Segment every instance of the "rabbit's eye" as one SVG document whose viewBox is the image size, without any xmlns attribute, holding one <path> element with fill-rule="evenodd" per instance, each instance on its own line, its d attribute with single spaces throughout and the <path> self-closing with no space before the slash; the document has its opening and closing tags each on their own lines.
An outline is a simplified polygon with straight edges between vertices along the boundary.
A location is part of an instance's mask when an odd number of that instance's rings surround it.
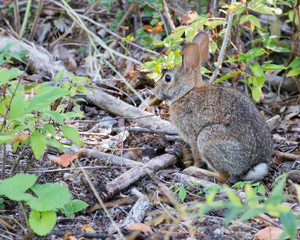
<svg viewBox="0 0 300 240">
<path fill-rule="evenodd" d="M 167 74 L 166 76 L 165 74 L 165 80 L 166 82 L 170 82 L 172 78 L 171 76 Z"/>
</svg>

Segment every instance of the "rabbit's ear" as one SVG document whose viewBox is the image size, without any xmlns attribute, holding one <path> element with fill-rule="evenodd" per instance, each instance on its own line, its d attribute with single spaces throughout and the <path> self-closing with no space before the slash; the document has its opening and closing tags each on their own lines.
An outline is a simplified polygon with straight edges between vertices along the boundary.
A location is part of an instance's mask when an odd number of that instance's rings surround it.
<svg viewBox="0 0 300 240">
<path fill-rule="evenodd" d="M 209 48 L 209 38 L 207 33 L 203 32 L 199 32 L 194 38 L 193 43 L 197 43 L 199 47 L 200 57 L 200 63 L 202 66 L 207 59 Z"/>
<path fill-rule="evenodd" d="M 184 48 L 183 55 L 183 64 L 185 71 L 190 72 L 191 72 L 198 68 L 200 60 L 199 48 L 198 44 L 194 43 L 190 43 Z"/>
</svg>

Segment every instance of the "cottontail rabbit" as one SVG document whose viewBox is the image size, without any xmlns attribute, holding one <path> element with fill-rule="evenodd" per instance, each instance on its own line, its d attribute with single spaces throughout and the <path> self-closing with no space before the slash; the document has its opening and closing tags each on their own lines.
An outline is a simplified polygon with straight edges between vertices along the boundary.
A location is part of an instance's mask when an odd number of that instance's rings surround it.
<svg viewBox="0 0 300 240">
<path fill-rule="evenodd" d="M 271 158 L 271 147 L 272 143 L 270 130 L 266 122 L 252 101 L 246 96 L 235 89 L 212 85 L 202 82 L 200 69 L 201 65 L 207 60 L 209 40 L 207 33 L 201 32 L 197 34 L 192 43 L 188 44 L 183 51 L 183 59 L 182 64 L 177 66 L 170 70 L 166 71 L 155 87 L 155 93 L 158 98 L 162 100 L 167 100 L 170 107 L 171 120 L 178 129 L 180 134 L 190 145 L 192 150 L 195 166 L 199 167 L 202 159 L 213 172 L 202 169 L 201 172 L 214 177 L 221 182 L 225 182 L 232 176 L 242 180 L 258 180 L 262 178 L 267 174 L 268 168 Z"/>
</svg>

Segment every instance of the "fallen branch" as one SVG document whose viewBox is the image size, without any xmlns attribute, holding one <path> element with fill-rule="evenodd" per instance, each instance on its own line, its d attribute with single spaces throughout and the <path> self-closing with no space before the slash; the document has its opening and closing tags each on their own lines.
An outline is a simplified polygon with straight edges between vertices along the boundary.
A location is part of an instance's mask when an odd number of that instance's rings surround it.
<svg viewBox="0 0 300 240">
<path fill-rule="evenodd" d="M 141 167 L 145 165 L 142 163 L 128 159 L 123 157 L 119 157 L 112 154 L 110 154 L 104 153 L 98 150 L 86 150 L 82 155 L 82 156 L 87 157 L 92 157 L 96 158 L 100 160 L 105 160 L 114 164 L 115 165 L 129 168 L 136 167 Z"/>
<path fill-rule="evenodd" d="M 90 96 L 87 96 L 87 101 L 106 111 L 115 115 L 131 118 L 136 122 L 144 127 L 146 127 L 154 130 L 159 129 L 167 131 L 173 131 L 171 132 L 177 131 L 173 125 L 168 121 L 162 120 L 161 118 L 150 113 L 139 109 L 120 100 L 100 90 L 90 90 Z"/>
<path fill-rule="evenodd" d="M 138 199 L 132 208 L 124 221 L 122 225 L 122 227 L 128 228 L 131 224 L 137 223 L 141 223 L 144 218 L 145 218 L 146 214 L 150 209 L 152 206 L 152 205 L 148 197 L 139 192 L 136 188 L 132 189 L 132 193 L 136 195 L 138 198 Z"/>
<path fill-rule="evenodd" d="M 273 150 L 272 153 L 272 155 L 288 160 L 292 161 L 299 160 L 300 160 L 300 155 L 298 155 L 290 153 L 281 152 L 276 150 Z"/>
<path fill-rule="evenodd" d="M 136 166 L 127 171 L 106 185 L 102 193 L 102 198 L 105 202 L 106 201 L 114 196 L 119 192 L 125 189 L 129 186 L 135 182 L 148 175 L 148 172 L 155 172 L 159 170 L 164 169 L 175 164 L 177 161 L 177 157 L 174 155 L 168 154 L 164 154 L 162 155 L 154 158 L 145 164 L 142 164 L 138 166 Z"/>
</svg>

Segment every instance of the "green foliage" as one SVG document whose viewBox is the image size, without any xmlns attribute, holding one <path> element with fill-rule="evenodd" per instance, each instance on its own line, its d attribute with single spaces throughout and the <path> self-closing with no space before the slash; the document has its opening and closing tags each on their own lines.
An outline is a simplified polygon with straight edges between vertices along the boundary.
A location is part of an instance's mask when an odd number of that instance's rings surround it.
<svg viewBox="0 0 300 240">
<path fill-rule="evenodd" d="M 291 9 L 291 10 L 284 14 L 281 9 L 276 6 L 277 1 L 275 0 L 272 2 L 264 0 L 253 0 L 245 2 L 236 2 L 228 6 L 224 5 L 223 7 L 228 8 L 228 13 L 234 14 L 234 24 L 239 24 L 244 30 L 252 32 L 256 30 L 260 37 L 249 42 L 252 46 L 251 50 L 246 53 L 240 53 L 237 58 L 231 58 L 226 62 L 233 62 L 240 61 L 243 67 L 236 71 L 231 72 L 215 81 L 218 82 L 235 76 L 239 73 L 242 80 L 251 88 L 253 100 L 258 101 L 261 95 L 261 90 L 265 82 L 265 75 L 266 71 L 284 70 L 290 68 L 286 77 L 292 77 L 300 75 L 300 68 L 298 63 L 292 66 L 287 66 L 277 65 L 269 61 L 265 64 L 259 64 L 258 58 L 268 58 L 272 52 L 278 52 L 282 53 L 291 51 L 290 47 L 287 43 L 278 40 L 281 32 L 279 18 L 288 15 L 289 20 L 284 21 L 294 21 L 298 17 L 292 9 L 296 3 L 293 1 L 283 3 Z M 137 33 L 136 39 L 143 39 L 143 45 L 147 47 L 163 45 L 168 49 L 165 56 L 160 59 L 154 57 L 149 61 L 144 63 L 142 67 L 146 69 L 151 69 L 153 73 L 147 74 L 156 81 L 160 79 L 162 69 L 173 67 L 181 62 L 181 56 L 179 51 L 180 47 L 180 43 L 184 40 L 191 42 L 198 31 L 206 29 L 213 29 L 226 23 L 224 20 L 216 19 L 209 19 L 207 14 L 199 15 L 194 14 L 190 16 L 189 25 L 179 26 L 166 38 L 162 41 L 154 41 L 144 30 L 140 29 Z M 264 14 L 276 16 L 278 18 L 271 25 L 262 27 L 260 22 L 257 17 L 258 14 Z M 213 53 L 217 50 L 218 40 L 222 40 L 220 31 L 220 36 L 215 39 L 214 43 L 210 42 L 210 51 Z M 202 68 L 202 72 L 207 73 L 211 72 Z M 250 71 L 244 66 L 249 65 Z M 254 48 L 259 45 L 263 46 Z"/>
<path fill-rule="evenodd" d="M 201 202 L 200 207 L 198 205 L 198 216 L 201 217 L 208 212 L 214 209 L 225 209 L 225 214 L 224 219 L 227 226 L 232 221 L 236 219 L 242 222 L 264 213 L 268 214 L 274 217 L 279 218 L 284 230 L 280 239 L 284 239 L 284 237 L 289 237 L 292 239 L 296 239 L 297 230 L 300 226 L 300 214 L 292 211 L 287 206 L 281 203 L 289 198 L 284 192 L 287 173 L 279 177 L 267 199 L 265 198 L 266 192 L 264 186 L 258 182 L 248 181 L 244 181 L 238 182 L 230 188 L 226 186 L 214 185 L 204 188 L 203 191 L 199 191 L 198 194 L 203 194 L 204 191 L 206 202 Z M 188 190 L 192 191 L 191 186 L 184 185 L 177 183 L 170 187 L 170 189 L 175 189 L 174 193 L 177 194 L 182 202 L 188 197 Z M 228 201 L 216 199 L 217 194 L 221 191 L 225 191 L 228 197 Z M 243 190 L 246 196 L 242 199 L 231 189 Z M 298 197 L 298 201 L 300 201 L 300 186 L 296 185 Z M 192 186 L 201 185 L 201 182 Z"/>
<path fill-rule="evenodd" d="M 12 59 L 15 59 L 21 62 L 23 62 L 23 58 L 24 58 L 28 55 L 28 51 L 26 50 L 16 51 L 18 52 L 14 51 L 13 52 L 9 51 L 11 48 L 18 44 L 18 42 L 13 42 L 15 43 L 9 43 L 4 46 L 0 47 L 0 66 L 4 63 L 13 63 Z"/>
<path fill-rule="evenodd" d="M 89 206 L 84 202 L 80 200 L 71 200 L 71 201 L 64 205 L 63 208 L 60 209 L 64 215 L 65 214 L 68 217 L 70 217 L 75 213 L 80 211 Z"/>
<path fill-rule="evenodd" d="M 1 210 L 5 209 L 4 200 L 3 198 L 0 198 L 0 208 Z"/>
<path fill-rule="evenodd" d="M 264 197 L 265 191 L 261 184 L 257 183 L 249 182 L 240 182 L 234 185 L 238 188 L 244 188 L 245 192 L 245 199 L 241 200 L 230 188 L 226 187 L 225 188 L 229 201 L 214 200 L 215 194 L 211 193 L 206 199 L 206 203 L 202 206 L 200 211 L 204 214 L 212 209 L 221 208 L 225 208 L 225 221 L 227 225 L 233 220 L 237 218 L 240 221 L 244 221 L 257 216 L 262 213 L 266 213 L 274 217 L 279 217 L 281 222 L 284 227 L 284 231 L 283 235 L 288 236 L 292 239 L 295 239 L 297 229 L 300 225 L 299 214 L 293 212 L 286 206 L 282 204 L 283 201 L 289 198 L 289 196 L 285 195 L 284 192 L 286 178 L 285 174 L 278 182 L 272 190 L 270 194 L 266 200 Z M 259 195 L 256 193 L 260 193 Z"/>
<path fill-rule="evenodd" d="M 176 194 L 177 193 L 179 198 L 183 203 L 187 195 L 187 190 L 191 188 L 191 187 L 186 185 L 182 185 L 178 183 L 175 183 L 174 185 L 170 187 L 170 189 L 174 188 L 176 189 L 174 193 Z"/>
<path fill-rule="evenodd" d="M 80 111 L 79 106 L 75 103 L 75 112 L 63 112 L 68 104 L 78 101 L 82 101 L 82 99 L 76 99 L 74 101 L 72 97 L 79 92 L 88 93 L 84 85 L 88 79 L 84 77 L 78 77 L 60 70 L 54 79 L 55 86 L 46 83 L 42 84 L 34 84 L 24 87 L 21 82 L 13 80 L 23 73 L 16 68 L 9 69 L 3 68 L 0 71 L 0 89 L 4 93 L 0 98 L 0 115 L 7 117 L 0 134 L 0 144 L 7 144 L 19 135 L 24 134 L 28 136 L 26 139 L 13 141 L 15 151 L 20 144 L 31 146 L 33 152 L 36 159 L 39 159 L 43 154 L 47 145 L 64 152 L 64 147 L 59 138 L 65 137 L 76 143 L 79 148 L 81 144 L 79 133 L 76 129 L 69 126 L 65 126 L 64 121 L 75 117 L 81 117 L 83 113 Z M 73 80 L 59 84 L 64 74 Z M 35 93 L 31 100 L 24 97 L 24 95 L 31 92 Z M 52 103 L 58 101 L 59 103 L 55 110 L 50 107 Z M 61 132 L 56 132 L 60 129 L 54 127 L 52 123 L 59 123 Z M 8 106 L 11 101 L 10 109 Z"/>
<path fill-rule="evenodd" d="M 62 212 L 69 216 L 87 207 L 88 205 L 82 201 L 78 200 L 70 200 L 72 196 L 71 195 L 66 187 L 57 183 L 51 184 L 50 183 L 34 185 L 37 180 L 37 176 L 34 175 L 18 174 L 10 178 L 3 180 L 0 185 L 0 195 L 3 195 L 12 200 L 26 202 L 31 209 L 29 216 L 29 227 L 37 234 L 41 236 L 48 234 L 53 228 L 56 222 L 56 209 L 65 209 Z M 29 193 L 25 193 L 29 190 L 34 192 L 35 196 Z"/>
<path fill-rule="evenodd" d="M 244 62 L 248 64 L 251 71 L 249 75 L 247 71 L 238 71 L 230 73 L 219 79 L 215 82 L 219 82 L 225 79 L 233 76 L 239 73 L 242 73 L 242 76 L 246 78 L 247 80 L 246 82 L 251 86 L 252 92 L 252 96 L 255 101 L 258 101 L 260 97 L 261 92 L 261 88 L 263 87 L 265 81 L 265 77 L 264 73 L 265 71 L 274 70 L 279 70 L 286 69 L 286 67 L 274 64 L 267 64 L 262 66 L 255 60 L 258 56 L 259 57 L 265 53 L 263 49 L 261 48 L 256 48 L 249 50 L 247 53 L 243 54 L 238 54 L 238 58 L 233 57 L 226 61 L 224 62 L 234 62 L 239 61 Z"/>
</svg>

